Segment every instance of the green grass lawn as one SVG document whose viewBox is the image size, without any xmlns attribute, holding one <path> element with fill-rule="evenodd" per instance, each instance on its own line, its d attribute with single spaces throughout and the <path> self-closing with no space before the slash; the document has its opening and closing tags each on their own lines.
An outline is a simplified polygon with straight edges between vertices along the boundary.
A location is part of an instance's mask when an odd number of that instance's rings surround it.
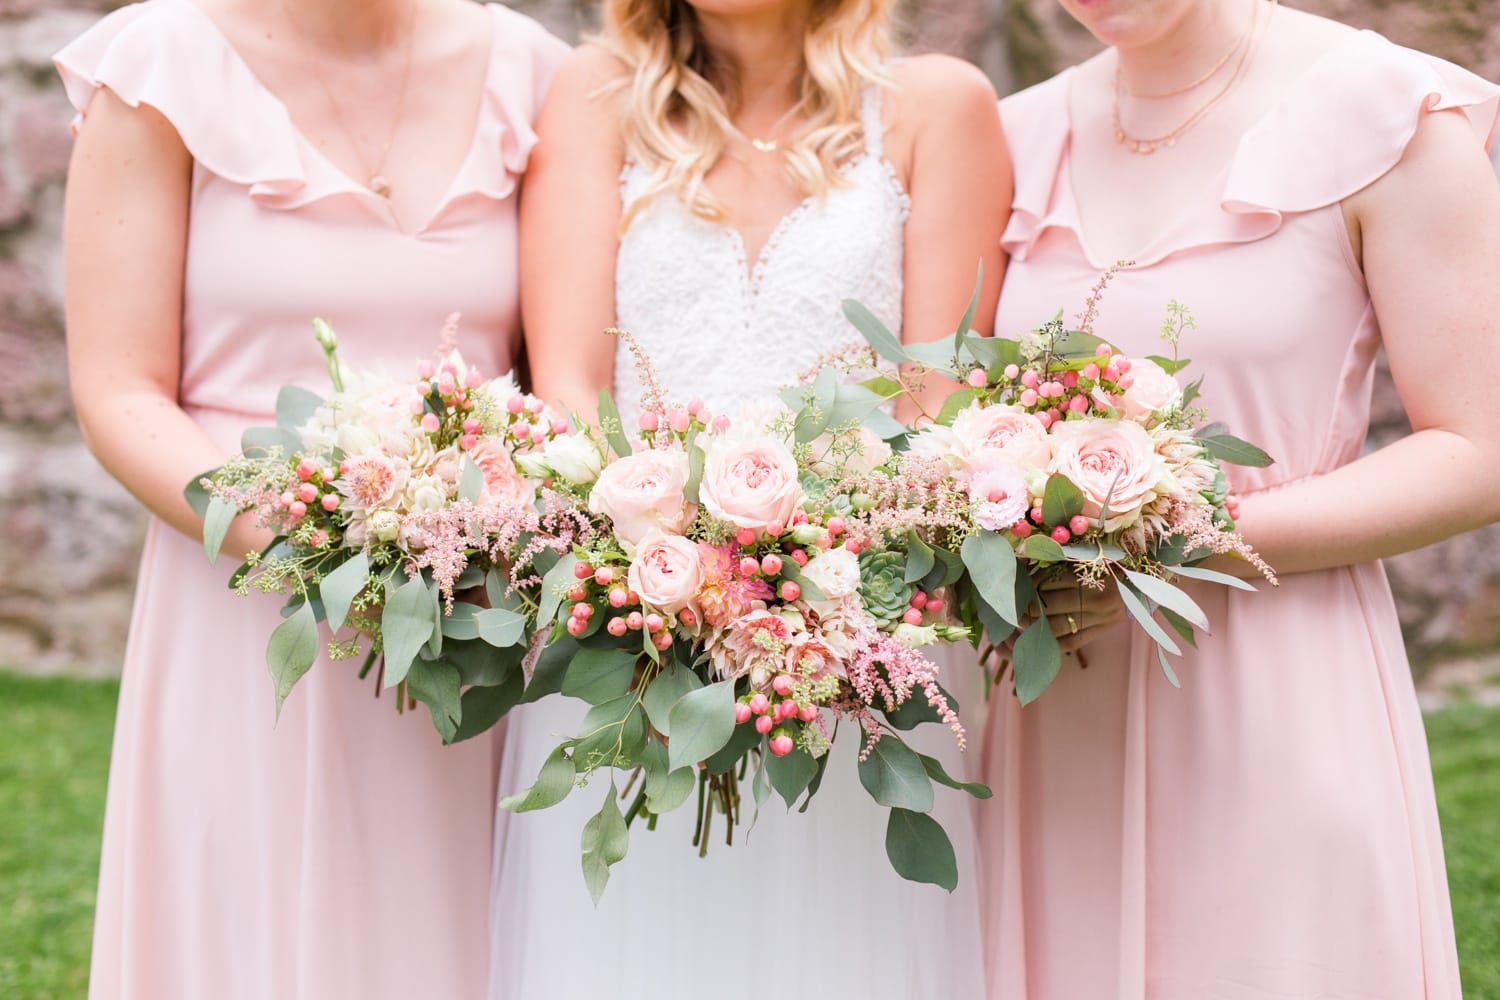
<svg viewBox="0 0 1500 1000">
<path fill-rule="evenodd" d="M 105 781 L 117 686 L 111 682 L 26 678 L 0 671 L 0 996 L 8 1000 L 64 1000 L 85 995 L 92 909 Z M 1500 1000 L 1500 709 L 1463 705 L 1429 716 L 1428 727 L 1442 815 L 1449 872 L 1467 1000 Z"/>
</svg>

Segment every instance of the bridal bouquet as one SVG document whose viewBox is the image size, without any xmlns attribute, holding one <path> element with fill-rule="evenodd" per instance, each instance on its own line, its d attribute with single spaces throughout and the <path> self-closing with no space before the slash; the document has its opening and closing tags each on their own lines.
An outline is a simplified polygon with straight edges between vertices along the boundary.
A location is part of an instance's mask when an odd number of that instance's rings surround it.
<svg viewBox="0 0 1500 1000">
<path fill-rule="evenodd" d="M 352 658 L 367 644 L 362 678 L 379 662 L 382 688 L 396 688 L 398 710 L 412 700 L 426 703 L 445 741 L 463 739 L 487 728 L 523 696 L 522 661 L 533 626 L 540 577 L 570 545 L 578 520 L 561 505 L 548 506 L 542 483 L 525 469 L 549 455 L 576 454 L 592 446 L 506 376 L 486 380 L 452 345 L 453 327 L 445 331 L 443 348 L 406 380 L 348 370 L 338 357 L 336 335 L 319 320 L 314 328 L 325 353 L 334 392 L 325 398 L 295 386 L 284 387 L 277 398 L 277 426 L 246 431 L 241 453 L 188 486 L 188 496 L 205 518 L 204 547 L 213 560 L 235 515 L 250 511 L 277 536 L 232 575 L 232 588 L 287 595 L 284 620 L 270 635 L 266 659 L 274 682 L 277 710 L 319 654 L 319 622 L 338 635 L 327 646 L 332 659 Z"/>
<path fill-rule="evenodd" d="M 846 302 L 846 313 L 879 356 L 941 373 L 960 383 L 930 425 L 907 433 L 900 463 L 909 468 L 942 467 L 949 488 L 964 494 L 966 519 L 960 528 L 913 540 L 911 550 L 924 556 L 923 543 L 944 561 L 960 560 L 965 571 L 954 587 L 960 618 L 998 643 L 1012 638 L 1015 690 L 1023 704 L 1038 698 L 1060 671 L 1061 654 L 1040 584 L 1063 577 L 1099 591 L 1113 584 L 1132 619 L 1155 642 L 1161 667 L 1171 684 L 1179 684 L 1169 658 L 1210 624 L 1201 608 L 1174 581 L 1195 580 L 1248 590 L 1255 589 L 1239 578 L 1196 565 L 1212 554 L 1243 557 L 1274 585 L 1275 574 L 1234 530 L 1237 502 L 1229 491 L 1223 465 L 1265 466 L 1272 459 L 1193 407 L 1201 380 L 1184 385 L 1176 377 L 1190 362 L 1176 357 L 1180 337 L 1195 326 L 1189 311 L 1173 301 L 1161 333 L 1172 355 L 1127 358 L 1090 331 L 1108 274 L 1095 289 L 1078 329 L 1068 330 L 1058 318 L 1016 340 L 961 334 L 933 344 L 903 345 L 858 303 Z M 909 391 L 899 380 L 880 379 L 869 386 L 890 399 Z"/>
<path fill-rule="evenodd" d="M 926 720 L 946 725 L 961 746 L 965 734 L 922 645 L 965 638 L 968 630 L 950 623 L 938 587 L 949 577 L 911 574 L 907 541 L 931 526 L 954 525 L 963 508 L 932 504 L 925 483 L 890 470 L 891 449 L 858 424 L 882 403 L 877 393 L 835 383 L 831 369 L 814 383 L 730 417 L 711 413 L 699 403 L 668 405 L 642 357 L 648 385 L 636 434 L 627 435 L 607 393 L 601 399 L 601 426 L 592 432 L 614 453 L 601 472 L 590 466 L 583 477 L 544 456 L 539 469 L 560 493 L 570 491 L 595 523 L 549 573 L 542 590 L 538 624 L 554 623 L 535 657 L 528 698 L 558 691 L 591 704 L 578 733 L 553 750 L 533 787 L 501 803 L 516 812 L 544 808 L 563 800 L 581 777 L 608 770 L 610 791 L 583 833 L 583 874 L 596 901 L 627 847 L 629 822 L 676 810 L 697 794 L 696 847 L 706 852 L 715 814 L 723 814 L 727 841 L 749 798 L 757 810 L 774 792 L 790 807 L 817 794 L 840 719 L 858 725 L 864 742 L 858 765 L 860 781 L 876 801 L 890 808 L 886 842 L 891 863 L 904 878 L 954 887 L 958 878 L 953 847 L 930 813 L 936 783 L 987 796 L 987 790 L 952 779 L 936 759 L 917 752 L 896 733 Z"/>
</svg>

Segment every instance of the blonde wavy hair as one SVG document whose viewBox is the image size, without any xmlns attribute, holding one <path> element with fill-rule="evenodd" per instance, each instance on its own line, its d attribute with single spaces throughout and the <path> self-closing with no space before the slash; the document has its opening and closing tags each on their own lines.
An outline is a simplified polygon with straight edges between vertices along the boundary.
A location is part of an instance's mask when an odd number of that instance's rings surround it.
<svg viewBox="0 0 1500 1000">
<path fill-rule="evenodd" d="M 705 186 L 705 177 L 721 157 L 734 130 L 724 92 L 735 87 L 729 71 L 705 42 L 695 11 L 686 0 L 606 0 L 603 33 L 595 40 L 624 62 L 629 72 L 607 90 L 626 90 L 624 135 L 626 154 L 650 172 L 651 184 L 627 211 L 621 227 L 626 229 L 640 208 L 662 193 L 672 192 L 697 216 L 724 222 L 729 213 Z M 860 115 L 866 87 L 892 85 L 884 65 L 891 51 L 891 0 L 812 0 L 803 48 L 803 70 L 798 108 L 806 122 L 798 132 L 781 143 L 786 171 L 806 197 L 820 197 L 843 182 L 839 168 L 865 148 Z"/>
</svg>

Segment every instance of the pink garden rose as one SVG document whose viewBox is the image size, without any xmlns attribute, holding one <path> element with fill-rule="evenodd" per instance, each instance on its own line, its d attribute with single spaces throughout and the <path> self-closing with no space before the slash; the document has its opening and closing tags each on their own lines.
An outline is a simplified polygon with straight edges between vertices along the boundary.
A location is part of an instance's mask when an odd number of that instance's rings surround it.
<svg viewBox="0 0 1500 1000">
<path fill-rule="evenodd" d="M 380 506 L 391 500 L 397 492 L 405 487 L 409 474 L 387 456 L 378 453 L 351 457 L 343 462 L 338 486 L 340 490 L 356 507 L 366 510 Z"/>
<path fill-rule="evenodd" d="M 959 456 L 971 467 L 986 462 L 1002 460 L 1022 468 L 1045 468 L 1052 458 L 1052 447 L 1046 428 L 1036 417 L 1020 408 L 1002 405 L 982 406 L 976 403 L 959 412 L 952 423 L 952 431 L 957 441 Z"/>
<path fill-rule="evenodd" d="M 803 496 L 795 458 L 784 443 L 765 434 L 722 438 L 707 445 L 700 495 L 704 506 L 716 517 L 742 528 L 761 530 L 774 523 L 788 525 Z"/>
<path fill-rule="evenodd" d="M 689 476 L 688 456 L 679 450 L 643 450 L 619 459 L 603 469 L 590 493 L 589 510 L 610 518 L 617 537 L 628 546 L 633 546 L 652 531 L 680 534 L 690 520 L 691 514 L 684 493 Z"/>
<path fill-rule="evenodd" d="M 1154 362 L 1146 359 L 1132 359 L 1129 373 L 1133 381 L 1129 388 L 1120 396 L 1116 395 L 1115 402 L 1121 414 L 1130 419 L 1145 423 L 1157 414 L 1171 408 L 1182 399 L 1182 389 L 1176 379 Z"/>
<path fill-rule="evenodd" d="M 1055 426 L 1052 433 L 1055 451 L 1049 471 L 1063 475 L 1081 490 L 1085 499 L 1083 515 L 1097 519 L 1107 502 L 1110 511 L 1104 527 L 1110 530 L 1130 525 L 1139 517 L 1143 507 L 1154 499 L 1169 477 L 1163 460 L 1156 452 L 1152 437 L 1137 423 L 1100 419 L 1084 419 L 1064 422 Z"/>
<path fill-rule="evenodd" d="M 627 574 L 628 586 L 637 593 L 648 607 L 673 615 L 692 604 L 701 584 L 701 569 L 697 544 L 680 535 L 666 534 L 656 530 L 641 538 Z"/>
<path fill-rule="evenodd" d="M 1030 506 L 1030 496 L 1025 477 L 1017 466 L 1002 460 L 986 460 L 972 469 L 968 485 L 970 499 L 975 504 L 974 513 L 975 521 L 985 530 L 998 531 L 1009 528 L 1024 517 Z"/>
<path fill-rule="evenodd" d="M 516 468 L 510 454 L 504 446 L 492 440 L 482 440 L 467 452 L 468 456 L 478 467 L 483 475 L 484 489 L 480 499 L 485 503 L 513 507 L 529 507 L 535 502 L 536 492 L 532 484 L 525 479 Z"/>
</svg>

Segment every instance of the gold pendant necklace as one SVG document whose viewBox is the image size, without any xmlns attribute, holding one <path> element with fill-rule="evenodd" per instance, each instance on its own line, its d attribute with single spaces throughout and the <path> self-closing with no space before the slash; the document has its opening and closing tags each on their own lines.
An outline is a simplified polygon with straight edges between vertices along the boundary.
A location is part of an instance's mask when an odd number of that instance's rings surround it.
<svg viewBox="0 0 1500 1000">
<path fill-rule="evenodd" d="M 746 139 L 753 149 L 759 152 L 768 153 L 776 153 L 780 148 L 780 140 L 774 137 L 775 132 L 802 108 L 800 100 L 784 113 L 765 130 L 766 138 L 749 136 L 731 122 L 729 124 L 731 129 L 742 138 Z"/>
</svg>

